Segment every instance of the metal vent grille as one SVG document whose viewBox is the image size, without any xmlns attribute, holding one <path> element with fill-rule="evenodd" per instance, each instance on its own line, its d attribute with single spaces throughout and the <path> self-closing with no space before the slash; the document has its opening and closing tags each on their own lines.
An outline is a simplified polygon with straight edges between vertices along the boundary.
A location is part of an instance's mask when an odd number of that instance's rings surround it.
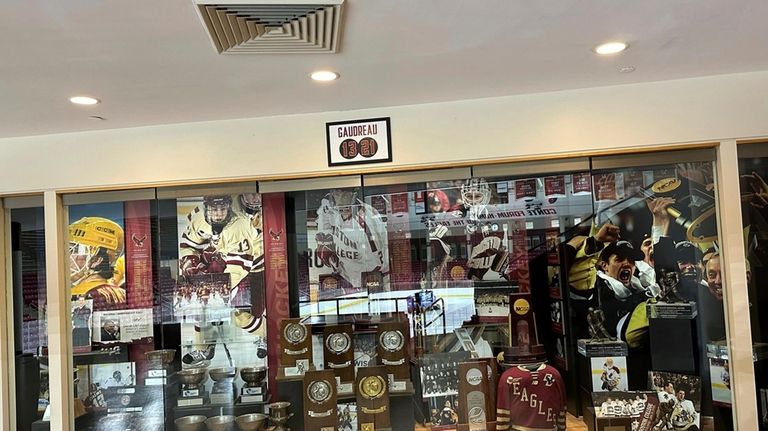
<svg viewBox="0 0 768 431">
<path fill-rule="evenodd" d="M 315 3 L 310 0 L 300 0 L 292 4 L 289 0 L 281 0 L 277 3 L 266 0 L 246 0 L 241 2 L 233 0 L 223 4 L 202 0 L 196 0 L 197 10 L 215 49 L 221 54 L 274 54 L 297 53 L 335 53 L 338 49 L 343 0 L 326 0 Z"/>
</svg>

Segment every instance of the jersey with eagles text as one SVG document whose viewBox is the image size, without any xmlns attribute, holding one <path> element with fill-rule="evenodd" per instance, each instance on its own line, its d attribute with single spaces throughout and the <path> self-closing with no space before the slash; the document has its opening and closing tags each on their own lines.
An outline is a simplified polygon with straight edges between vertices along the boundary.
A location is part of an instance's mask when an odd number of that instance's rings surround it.
<svg viewBox="0 0 768 431">
<path fill-rule="evenodd" d="M 558 371 L 551 366 L 543 364 L 532 370 L 519 366 L 508 369 L 502 375 L 499 380 L 497 396 L 497 431 L 516 430 L 565 430 L 565 415 L 566 395 L 564 382 Z"/>
</svg>

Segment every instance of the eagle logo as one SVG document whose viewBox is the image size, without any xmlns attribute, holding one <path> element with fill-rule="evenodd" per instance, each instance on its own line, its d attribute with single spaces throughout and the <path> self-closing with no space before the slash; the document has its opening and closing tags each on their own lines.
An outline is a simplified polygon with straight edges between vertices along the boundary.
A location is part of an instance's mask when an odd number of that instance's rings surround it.
<svg viewBox="0 0 768 431">
<path fill-rule="evenodd" d="M 137 247 L 142 248 L 144 247 L 144 243 L 147 239 L 147 235 L 146 234 L 140 238 L 135 235 L 137 234 L 132 234 L 131 238 L 134 243 Z"/>
<path fill-rule="evenodd" d="M 283 231 L 281 228 L 278 232 L 274 232 L 270 227 L 269 232 L 270 235 L 274 241 L 279 241 L 283 232 Z"/>
</svg>

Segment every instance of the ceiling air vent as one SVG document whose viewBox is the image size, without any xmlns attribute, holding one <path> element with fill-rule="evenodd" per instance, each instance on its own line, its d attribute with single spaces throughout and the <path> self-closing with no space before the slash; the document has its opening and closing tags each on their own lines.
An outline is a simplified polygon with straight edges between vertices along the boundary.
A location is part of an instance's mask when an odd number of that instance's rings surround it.
<svg viewBox="0 0 768 431">
<path fill-rule="evenodd" d="M 343 0 L 326 0 L 319 2 L 308 0 L 280 0 L 276 1 L 262 0 L 234 0 L 224 3 L 216 3 L 205 0 L 195 0 L 196 7 L 216 50 L 221 54 L 274 54 L 297 53 L 334 53 L 338 50 Z"/>
</svg>

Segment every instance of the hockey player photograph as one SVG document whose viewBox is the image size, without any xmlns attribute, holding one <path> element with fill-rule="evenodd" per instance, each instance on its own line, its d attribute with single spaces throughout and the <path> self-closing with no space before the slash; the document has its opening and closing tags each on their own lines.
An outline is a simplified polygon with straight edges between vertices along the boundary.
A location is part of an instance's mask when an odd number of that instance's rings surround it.
<svg viewBox="0 0 768 431">
<path fill-rule="evenodd" d="M 361 278 L 364 273 L 379 272 L 383 275 L 382 290 L 388 291 L 389 256 L 387 230 L 383 216 L 371 205 L 363 201 L 355 189 L 333 189 L 323 196 L 316 211 L 316 217 L 313 221 L 317 229 L 313 234 L 308 230 L 308 235 L 313 235 L 314 245 L 314 254 L 321 264 L 320 268 L 310 267 L 310 283 L 319 283 L 320 274 L 336 274 L 350 286 L 349 293 L 365 291 Z M 330 293 L 337 292 L 334 288 Z M 310 223 L 308 216 L 308 228 Z"/>
<path fill-rule="evenodd" d="M 627 368 L 625 357 L 599 357 L 597 358 L 591 358 L 591 363 L 593 386 L 593 391 L 624 391 L 628 390 L 627 378 L 625 377 Z"/>
<path fill-rule="evenodd" d="M 71 292 L 74 298 L 85 298 L 93 300 L 93 310 L 110 310 L 124 308 L 127 302 L 125 283 L 124 231 L 122 225 L 122 205 L 110 205 L 95 206 L 73 206 L 70 210 L 71 223 L 68 230 Z M 101 214 L 109 217 L 89 215 L 84 214 Z"/>
</svg>

